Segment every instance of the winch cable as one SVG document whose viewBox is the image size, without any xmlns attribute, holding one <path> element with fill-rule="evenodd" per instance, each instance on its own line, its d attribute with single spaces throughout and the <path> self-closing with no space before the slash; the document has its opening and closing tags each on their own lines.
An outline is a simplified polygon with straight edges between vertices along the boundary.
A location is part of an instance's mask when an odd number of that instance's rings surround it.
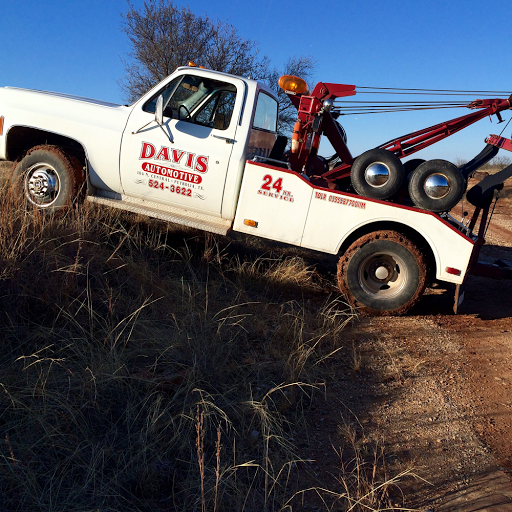
<svg viewBox="0 0 512 512">
<path fill-rule="evenodd" d="M 439 105 L 427 106 L 407 106 L 407 105 L 391 107 L 387 106 L 378 106 L 380 105 L 369 106 L 364 109 L 351 107 L 346 108 L 342 107 L 339 108 L 335 107 L 331 110 L 342 115 L 355 115 L 379 113 L 397 112 L 412 111 L 457 108 L 463 108 L 467 106 L 466 104 L 464 105 L 440 106 Z"/>
<path fill-rule="evenodd" d="M 462 90 L 440 89 L 403 88 L 381 87 L 372 87 L 356 86 L 356 90 L 365 89 L 369 91 L 359 91 L 359 93 L 376 93 L 378 92 L 382 94 L 421 94 L 444 95 L 476 95 L 474 94 L 483 95 L 503 95 L 505 94 L 510 95 L 510 91 L 473 90 Z M 393 92 L 382 92 L 384 91 L 395 91 Z"/>
<path fill-rule="evenodd" d="M 489 228 L 498 200 L 500 197 L 501 190 L 499 189 L 498 189 L 494 199 L 494 204 L 489 216 L 488 221 L 485 227 L 484 232 L 484 238 L 486 237 L 488 228 Z M 512 119 L 512 117 L 511 117 L 504 127 L 500 133 L 500 137 L 503 133 L 504 131 L 505 130 Z"/>
<path fill-rule="evenodd" d="M 484 240 L 488 231 L 497 203 L 500 196 L 500 190 L 497 190 L 494 200 L 493 206 L 488 218 L 487 223 L 484 229 Z"/>
<path fill-rule="evenodd" d="M 505 95 L 510 96 L 510 91 L 458 90 L 438 89 L 396 88 L 386 87 L 382 88 L 372 87 L 361 87 L 357 86 L 356 90 L 358 94 L 383 95 L 383 94 L 396 96 L 405 95 L 420 95 L 424 97 L 415 101 L 402 101 L 398 100 L 392 101 L 360 101 L 348 99 L 340 99 L 334 100 L 333 111 L 341 115 L 354 115 L 421 110 L 452 108 L 465 108 L 475 100 L 476 95 L 479 99 L 494 98 Z M 445 96 L 447 97 L 458 96 L 458 99 L 443 100 L 437 99 L 431 101 L 423 98 L 426 96 Z"/>
<path fill-rule="evenodd" d="M 501 136 L 505 130 L 512 119 L 512 117 L 511 117 L 506 124 L 500 133 L 499 136 Z"/>
<path fill-rule="evenodd" d="M 467 107 L 467 103 L 460 105 L 451 104 L 453 105 L 427 104 L 405 105 L 379 105 L 357 106 L 334 106 L 332 110 L 341 115 L 346 115 L 380 113 L 425 110 L 442 109 L 453 108 L 463 108 Z"/>
</svg>

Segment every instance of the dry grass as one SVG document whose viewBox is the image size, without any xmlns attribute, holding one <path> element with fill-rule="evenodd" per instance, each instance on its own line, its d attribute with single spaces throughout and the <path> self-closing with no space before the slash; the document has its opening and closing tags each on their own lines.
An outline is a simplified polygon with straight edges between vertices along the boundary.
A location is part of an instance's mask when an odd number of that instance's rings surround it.
<svg viewBox="0 0 512 512">
<path fill-rule="evenodd" d="M 343 329 L 354 314 L 336 298 L 325 294 L 324 279 L 298 256 L 274 249 L 262 253 L 237 242 L 86 204 L 57 218 L 30 212 L 5 190 L 0 191 L 0 319 L 3 355 L 0 361 L 0 509 L 4 511 L 73 511 L 280 510 L 297 491 L 299 454 L 288 433 L 324 385 L 321 367 L 343 344 Z"/>
</svg>

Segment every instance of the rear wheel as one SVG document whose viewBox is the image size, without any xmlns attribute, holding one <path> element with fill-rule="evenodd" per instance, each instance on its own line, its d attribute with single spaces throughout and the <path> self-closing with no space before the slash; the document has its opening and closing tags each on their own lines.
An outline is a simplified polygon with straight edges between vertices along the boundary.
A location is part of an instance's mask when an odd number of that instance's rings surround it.
<svg viewBox="0 0 512 512">
<path fill-rule="evenodd" d="M 78 196 L 80 188 L 84 181 L 84 175 L 82 167 L 76 158 L 66 154 L 59 147 L 46 145 L 32 148 L 14 168 L 13 179 L 15 185 L 28 201 L 32 205 L 48 213 L 56 212 L 69 207 Z"/>
<path fill-rule="evenodd" d="M 398 315 L 403 314 L 416 304 L 423 294 L 427 281 L 427 266 L 424 258 L 419 250 L 408 238 L 394 231 L 378 231 L 364 236 L 352 244 L 340 259 L 338 266 L 338 280 L 339 288 L 349 302 L 361 312 L 372 315 Z"/>
</svg>

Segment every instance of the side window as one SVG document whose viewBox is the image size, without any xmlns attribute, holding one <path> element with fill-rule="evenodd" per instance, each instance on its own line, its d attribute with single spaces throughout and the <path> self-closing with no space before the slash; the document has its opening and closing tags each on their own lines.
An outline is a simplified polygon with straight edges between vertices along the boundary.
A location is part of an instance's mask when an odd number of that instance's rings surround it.
<svg viewBox="0 0 512 512">
<path fill-rule="evenodd" d="M 268 95 L 260 91 L 258 98 L 255 115 L 254 117 L 253 128 L 268 131 L 275 133 L 277 132 L 277 124 L 278 106 L 277 101 Z"/>
<path fill-rule="evenodd" d="M 236 92 L 226 91 L 221 91 L 214 96 L 199 112 L 195 117 L 195 121 L 199 124 L 221 130 L 224 130 L 228 128 L 230 123 L 236 98 Z"/>
<path fill-rule="evenodd" d="M 236 87 L 231 84 L 198 76 L 184 75 L 175 79 L 167 86 L 165 90 L 158 93 L 143 106 L 144 110 L 151 113 L 155 111 L 157 98 L 161 93 L 164 98 L 164 116 L 186 122 L 194 123 L 213 128 L 224 130 L 229 126 L 236 98 Z"/>
</svg>

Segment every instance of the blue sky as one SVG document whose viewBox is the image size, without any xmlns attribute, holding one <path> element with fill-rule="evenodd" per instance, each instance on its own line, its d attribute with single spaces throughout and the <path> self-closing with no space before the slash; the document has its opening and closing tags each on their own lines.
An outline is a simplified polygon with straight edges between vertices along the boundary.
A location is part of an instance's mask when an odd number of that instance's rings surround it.
<svg viewBox="0 0 512 512">
<path fill-rule="evenodd" d="M 198 0 L 191 2 L 176 1 L 176 5 L 189 5 L 194 12 L 227 21 L 237 28 L 240 36 L 258 41 L 261 54 L 268 56 L 278 68 L 292 55 L 309 55 L 317 60 L 316 80 L 365 86 L 512 91 L 512 36 L 509 17 L 510 3 L 504 1 L 484 2 L 475 0 L 455 1 L 331 1 L 320 2 L 264 0 L 252 3 L 245 0 L 215 1 Z M 0 0 L 2 27 L 2 42 L 0 46 L 0 86 L 6 85 L 64 92 L 116 102 L 124 101 L 118 82 L 124 74 L 123 62 L 130 50 L 128 38 L 121 30 L 121 14 L 129 8 L 126 0 L 84 0 L 80 1 Z M 343 117 L 342 122 L 348 134 L 349 149 L 355 155 L 395 137 L 470 112 L 463 109 L 442 110 Z M 484 138 L 491 133 L 500 133 L 503 126 L 485 119 L 414 156 L 426 158 L 469 159 L 484 147 Z M 503 134 L 511 137 L 512 122 Z M 133 0 L 135 8 L 143 5 L 142 0 Z M 507 122 L 512 111 L 506 111 L 504 117 Z"/>
</svg>

